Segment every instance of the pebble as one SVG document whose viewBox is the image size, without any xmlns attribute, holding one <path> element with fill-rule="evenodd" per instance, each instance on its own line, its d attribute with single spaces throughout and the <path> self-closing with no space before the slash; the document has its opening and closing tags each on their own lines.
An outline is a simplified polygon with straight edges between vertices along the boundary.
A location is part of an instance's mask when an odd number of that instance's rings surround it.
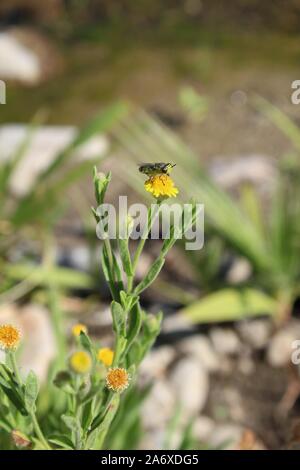
<svg viewBox="0 0 300 470">
<path fill-rule="evenodd" d="M 241 348 L 241 344 L 239 339 L 237 335 L 232 329 L 226 328 L 220 328 L 216 327 L 211 330 L 210 335 L 211 340 L 216 351 L 220 354 L 231 355 L 238 354 Z"/>
<path fill-rule="evenodd" d="M 292 345 L 295 340 L 300 340 L 300 324 L 299 320 L 292 320 L 288 325 L 280 330 L 271 338 L 267 351 L 267 359 L 270 365 L 274 367 L 281 367 L 286 365 L 291 362 L 291 357 L 294 350 Z"/>
<path fill-rule="evenodd" d="M 252 348 L 257 349 L 261 349 L 267 346 L 271 335 L 272 327 L 272 322 L 268 319 L 258 319 L 256 320 L 247 320 L 239 322 L 237 326 L 238 331 L 244 341 L 248 343 Z"/>
<path fill-rule="evenodd" d="M 41 172 L 47 168 L 58 154 L 71 143 L 78 133 L 78 129 L 73 126 L 40 126 L 34 133 L 28 147 L 13 173 L 10 183 L 12 192 L 17 196 L 24 196 L 33 186 L 36 179 Z M 3 149 L 1 153 L 0 162 L 11 159 L 28 134 L 29 129 L 28 125 L 18 124 L 0 126 L 0 138 Z M 108 141 L 102 136 L 96 136 L 91 138 L 75 150 L 73 157 L 81 161 L 96 158 L 105 153 L 108 147 Z"/>
<path fill-rule="evenodd" d="M 197 359 L 203 366 L 208 372 L 216 372 L 220 367 L 220 358 L 215 351 L 209 338 L 205 335 L 199 334 L 200 335 L 191 336 L 179 342 L 178 345 L 179 350 L 185 354 L 188 354 Z"/>
<path fill-rule="evenodd" d="M 182 413 L 184 417 L 194 417 L 201 412 L 205 405 L 207 400 L 209 389 L 209 380 L 208 373 L 198 360 L 192 356 L 188 356 L 178 361 L 171 373 L 169 378 L 171 386 L 174 391 L 177 400 L 182 407 Z"/>
<path fill-rule="evenodd" d="M 0 323 L 12 323 L 20 328 L 22 336 L 22 342 L 20 350 L 19 362 L 21 375 L 25 378 L 32 369 L 36 374 L 41 382 L 45 381 L 47 377 L 49 367 L 56 354 L 57 350 L 48 311 L 40 305 L 31 304 L 20 309 L 14 305 L 2 306 L 0 310 Z"/>
</svg>

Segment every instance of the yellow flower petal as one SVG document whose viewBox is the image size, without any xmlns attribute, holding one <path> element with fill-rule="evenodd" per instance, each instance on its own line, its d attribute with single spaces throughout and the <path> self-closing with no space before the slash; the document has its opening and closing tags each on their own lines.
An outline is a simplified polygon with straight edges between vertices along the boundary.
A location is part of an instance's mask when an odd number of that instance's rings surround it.
<svg viewBox="0 0 300 470">
<path fill-rule="evenodd" d="M 106 366 L 108 367 L 112 365 L 114 354 L 114 352 L 109 348 L 101 348 L 100 350 L 99 348 L 97 355 L 97 359 L 101 362 Z"/>
<path fill-rule="evenodd" d="M 106 380 L 106 384 L 108 388 L 115 392 L 122 392 L 128 387 L 130 378 L 128 373 L 127 373 L 126 369 L 122 368 L 110 368 L 107 374 Z"/>
<path fill-rule="evenodd" d="M 158 198 L 163 197 L 163 198 L 170 197 L 176 197 L 179 191 L 175 186 L 173 181 L 168 174 L 160 174 L 156 175 L 150 177 L 144 184 L 146 191 L 152 193 L 154 197 Z"/>
<path fill-rule="evenodd" d="M 83 351 L 78 351 L 74 353 L 73 353 L 70 359 L 70 365 L 73 370 L 74 371 L 81 374 L 84 374 L 90 371 L 92 365 L 92 361 L 90 356 L 87 352 Z"/>
<path fill-rule="evenodd" d="M 5 325 L 1 325 L 0 328 L 0 349 L 7 350 L 15 350 L 17 347 L 21 338 L 21 334 L 18 328 L 14 327 L 13 325 L 7 324 Z"/>
<path fill-rule="evenodd" d="M 73 326 L 72 331 L 73 336 L 77 337 L 81 335 L 79 334 L 82 332 L 86 334 L 87 334 L 87 328 L 84 324 L 78 323 Z"/>
</svg>

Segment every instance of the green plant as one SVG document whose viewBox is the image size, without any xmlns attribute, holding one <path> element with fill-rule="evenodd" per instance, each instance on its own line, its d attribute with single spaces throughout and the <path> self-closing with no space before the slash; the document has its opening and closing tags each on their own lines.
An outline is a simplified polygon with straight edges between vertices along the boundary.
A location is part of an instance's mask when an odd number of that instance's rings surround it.
<svg viewBox="0 0 300 470">
<path fill-rule="evenodd" d="M 136 282 L 136 269 L 150 230 L 164 202 L 161 198 L 153 207 L 149 207 L 147 220 L 141 237 L 133 256 L 130 251 L 129 238 L 133 223 L 129 216 L 119 226 L 115 245 L 108 236 L 104 237 L 101 258 L 102 268 L 112 296 L 111 308 L 114 351 L 101 347 L 91 340 L 84 325 L 78 324 L 72 329 L 76 348 L 67 361 L 65 350 L 61 349 L 57 352 L 63 356 L 57 362 L 64 365 L 64 369 L 57 371 L 53 379 L 50 373 L 47 391 L 39 392 L 37 377 L 31 371 L 25 380 L 20 376 L 17 362 L 16 351 L 21 339 L 20 334 L 13 325 L 0 325 L 0 347 L 6 352 L 6 362 L 0 368 L 0 425 L 4 431 L 11 434 L 15 443 L 35 449 L 101 449 L 110 444 L 114 446 L 124 445 L 125 436 L 115 432 L 122 395 L 126 388 L 134 384 L 139 365 L 159 334 L 162 317 L 162 311 L 156 315 L 148 314 L 140 305 L 140 294 L 154 282 L 163 267 L 167 254 L 177 240 L 193 225 L 198 213 L 196 205 L 192 203 L 192 211 L 180 226 L 171 225 L 170 236 L 161 243 L 159 252 L 142 281 Z M 95 168 L 94 175 L 94 182 L 97 207 L 104 203 L 106 192 L 111 180 L 111 175 L 98 174 Z M 106 229 L 106 221 L 98 210 L 92 209 L 97 223 L 102 223 Z M 131 426 L 138 422 L 137 409 L 131 417 Z M 56 293 L 52 291 L 53 298 L 53 308 L 58 308 Z M 48 404 L 41 407 L 47 393 Z M 130 390 L 129 400 L 134 391 Z"/>
<path fill-rule="evenodd" d="M 181 167 L 180 178 L 184 191 L 180 197 L 194 197 L 205 205 L 206 226 L 211 234 L 216 250 L 209 248 L 209 240 L 205 247 L 205 254 L 199 254 L 198 270 L 207 290 L 205 297 L 187 306 L 183 312 L 195 321 L 220 321 L 235 320 L 250 315 L 270 314 L 281 320 L 290 314 L 294 301 L 299 294 L 300 265 L 299 222 L 300 218 L 299 191 L 300 172 L 298 164 L 294 160 L 287 165 L 283 161 L 269 205 L 263 208 L 263 204 L 254 188 L 249 185 L 242 186 L 239 201 L 235 201 L 230 195 L 215 184 L 201 165 L 196 155 L 183 143 L 181 139 L 157 120 L 142 110 L 133 108 L 131 115 L 122 120 L 113 132 L 113 137 L 119 145 L 121 150 L 127 157 L 123 173 L 135 189 L 140 191 L 133 171 L 134 162 L 139 160 L 142 154 L 145 161 L 173 161 Z M 234 286 L 216 284 L 216 277 L 224 249 L 249 261 L 252 273 L 248 281 Z M 288 118 L 275 108 L 264 101 L 259 101 L 260 107 L 291 139 L 295 146 L 299 149 L 300 131 Z M 218 293 L 209 294 L 211 287 L 218 289 Z M 196 267 L 197 256 L 193 256 L 193 263 Z"/>
</svg>

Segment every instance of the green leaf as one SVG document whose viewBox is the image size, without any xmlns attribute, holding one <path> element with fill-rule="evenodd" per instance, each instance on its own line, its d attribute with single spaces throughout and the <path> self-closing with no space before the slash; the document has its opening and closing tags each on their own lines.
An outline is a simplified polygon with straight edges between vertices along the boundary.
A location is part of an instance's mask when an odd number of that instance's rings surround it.
<svg viewBox="0 0 300 470">
<path fill-rule="evenodd" d="M 154 281 L 159 274 L 164 264 L 165 260 L 165 258 L 161 257 L 159 257 L 152 265 L 144 279 L 137 285 L 134 292 L 137 296 L 139 294 L 150 286 Z"/>
<path fill-rule="evenodd" d="M 106 174 L 98 173 L 96 166 L 94 168 L 93 178 L 95 191 L 95 195 L 98 206 L 102 204 L 104 201 L 105 195 L 109 184 L 111 180 L 111 173 Z M 97 211 L 95 211 L 95 214 L 99 222 L 100 219 L 99 214 L 98 216 Z"/>
<path fill-rule="evenodd" d="M 0 386 L 2 390 L 7 397 L 10 401 L 23 416 L 27 416 L 28 414 L 26 408 L 25 410 L 24 395 L 23 388 L 20 387 L 16 381 L 13 372 L 9 368 L 9 367 L 4 364 L 0 364 Z"/>
<path fill-rule="evenodd" d="M 126 339 L 127 337 L 127 344 L 126 351 L 128 351 L 135 340 L 136 339 L 141 328 L 142 322 L 142 313 L 139 304 L 136 304 L 132 310 L 130 311 L 129 318 L 128 317 L 129 322 Z"/>
<path fill-rule="evenodd" d="M 126 319 L 125 312 L 122 307 L 120 303 L 113 301 L 111 304 L 111 309 L 113 321 L 113 330 L 114 330 L 116 334 L 123 336 L 125 335 L 125 325 Z"/>
<path fill-rule="evenodd" d="M 179 311 L 188 317 L 192 322 L 203 323 L 207 323 L 239 320 L 249 316 L 257 316 L 265 314 L 272 315 L 276 312 L 276 303 L 274 299 L 260 291 L 248 288 L 249 289 L 224 289 L 215 293 L 210 294 L 198 301 Z"/>
<path fill-rule="evenodd" d="M 47 440 L 61 448 L 73 450 L 75 446 L 74 445 L 71 439 L 64 435 L 53 435 Z"/>
<path fill-rule="evenodd" d="M 87 334 L 82 331 L 81 331 L 79 336 L 79 340 L 82 347 L 86 350 L 94 357 L 95 353 L 95 350 L 93 344 Z"/>
<path fill-rule="evenodd" d="M 38 382 L 36 374 L 32 371 L 30 371 L 26 379 L 25 386 L 25 392 L 24 397 L 26 409 L 30 412 L 31 411 L 35 411 L 35 405 L 38 394 L 39 389 Z"/>
<path fill-rule="evenodd" d="M 79 426 L 78 419 L 73 416 L 64 414 L 61 418 L 63 422 L 64 422 L 68 429 L 74 432 L 77 432 Z"/>
<path fill-rule="evenodd" d="M 127 276 L 131 276 L 133 275 L 131 259 L 129 250 L 128 245 L 128 239 L 119 239 L 118 242 L 119 246 L 119 250 L 123 268 Z"/>
<path fill-rule="evenodd" d="M 76 393 L 72 385 L 72 376 L 70 372 L 66 370 L 62 371 L 59 371 L 56 375 L 53 381 L 53 384 L 58 388 L 69 394 L 74 394 Z"/>
</svg>

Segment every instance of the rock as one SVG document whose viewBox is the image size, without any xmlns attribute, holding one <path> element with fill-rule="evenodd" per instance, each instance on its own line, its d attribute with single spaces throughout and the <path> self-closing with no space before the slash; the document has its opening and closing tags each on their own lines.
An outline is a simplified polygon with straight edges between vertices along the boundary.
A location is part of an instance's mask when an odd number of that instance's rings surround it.
<svg viewBox="0 0 300 470">
<path fill-rule="evenodd" d="M 160 378 L 164 376 L 167 368 L 172 361 L 174 360 L 175 356 L 175 351 L 173 347 L 169 346 L 163 346 L 159 348 L 149 352 L 141 364 L 139 371 L 142 377 L 149 378 Z"/>
<path fill-rule="evenodd" d="M 91 267 L 91 254 L 89 249 L 87 245 L 83 245 L 73 244 L 73 246 L 63 247 L 58 247 L 57 254 L 58 264 L 82 271 L 88 272 Z"/>
<path fill-rule="evenodd" d="M 274 367 L 281 367 L 287 364 L 291 363 L 291 357 L 294 350 L 292 347 L 292 343 L 296 340 L 300 340 L 300 322 L 297 320 L 292 320 L 288 325 L 279 331 L 271 338 L 267 351 L 267 359 L 270 365 Z"/>
<path fill-rule="evenodd" d="M 165 316 L 162 323 L 162 332 L 165 333 L 173 333 L 185 331 L 195 331 L 196 329 L 196 325 L 191 323 L 187 316 L 180 313 L 175 313 L 168 316 Z"/>
<path fill-rule="evenodd" d="M 11 28 L 0 33 L 0 76 L 2 80 L 11 80 L 20 82 L 26 85 L 36 85 L 45 79 L 50 77 L 61 68 L 62 61 L 54 47 L 46 38 L 39 33 L 27 28 Z"/>
<path fill-rule="evenodd" d="M 209 389 L 209 381 L 208 374 L 204 368 L 198 360 L 191 356 L 182 359 L 177 363 L 170 375 L 170 383 L 175 394 L 177 400 L 182 407 L 183 418 L 194 417 L 204 408 L 207 398 Z"/>
<path fill-rule="evenodd" d="M 210 335 L 213 345 L 216 351 L 220 354 L 231 355 L 238 354 L 241 348 L 241 344 L 238 337 L 235 332 L 231 329 L 227 328 L 218 328 L 216 327 L 211 330 Z"/>
<path fill-rule="evenodd" d="M 217 354 L 213 348 L 211 343 L 209 339 L 204 335 L 200 334 L 186 338 L 178 343 L 178 347 L 180 351 L 193 357 L 197 359 L 203 366 L 208 372 L 214 372 L 218 370 L 220 366 L 220 359 Z"/>
<path fill-rule="evenodd" d="M 154 382 L 153 386 L 142 407 L 142 418 L 143 424 L 146 430 L 153 428 L 156 430 L 158 428 L 164 428 L 167 423 L 171 418 L 173 416 L 175 403 L 175 398 L 174 391 L 171 386 L 164 380 L 158 380 Z"/>
<path fill-rule="evenodd" d="M 31 369 L 36 373 L 40 381 L 45 381 L 47 376 L 49 366 L 55 357 L 57 350 L 51 324 L 49 319 L 49 315 L 47 310 L 41 306 L 32 304 L 20 309 L 13 305 L 9 306 L 2 306 L 0 312 L 0 323 L 12 323 L 20 328 L 22 335 L 22 345 L 20 352 L 19 362 L 21 375 L 25 377 Z"/>
<path fill-rule="evenodd" d="M 261 349 L 266 347 L 270 337 L 272 329 L 272 325 L 269 319 L 258 319 L 256 320 L 248 320 L 242 321 L 238 323 L 237 328 L 243 340 L 249 344 L 252 348 L 257 349 Z"/>
<path fill-rule="evenodd" d="M 239 371 L 245 375 L 250 375 L 254 373 L 255 371 L 255 365 L 251 357 L 243 356 L 245 357 L 240 357 L 238 361 L 237 368 Z"/>
<path fill-rule="evenodd" d="M 277 174 L 276 167 L 274 161 L 270 156 L 258 155 L 244 155 L 240 156 L 236 156 L 231 159 L 218 157 L 214 159 L 209 171 L 213 179 L 225 189 L 231 189 L 238 186 L 243 183 L 248 182 L 264 188 L 266 187 L 272 186 Z"/>
<path fill-rule="evenodd" d="M 78 128 L 71 126 L 40 126 L 34 133 L 28 148 L 16 168 L 10 182 L 11 189 L 16 196 L 24 196 L 32 187 L 39 174 L 48 167 L 57 155 L 67 146 L 71 143 L 78 133 Z M 0 160 L 7 160 L 12 158 L 28 134 L 29 128 L 27 125 L 16 124 L 0 126 L 0 138 L 2 149 Z M 107 151 L 108 143 L 104 137 L 98 136 L 92 138 L 78 148 L 74 154 L 74 158 L 80 160 L 89 159 L 93 159 L 102 155 Z"/>
<path fill-rule="evenodd" d="M 193 424 L 193 434 L 198 441 L 201 442 L 207 442 L 210 438 L 212 433 L 215 426 L 215 425 L 214 421 L 210 418 L 206 416 L 200 415 L 202 416 L 197 417 Z"/>
<path fill-rule="evenodd" d="M 252 269 L 250 264 L 248 260 L 244 258 L 237 258 L 239 259 L 235 259 L 228 272 L 227 273 L 226 277 L 228 282 L 233 285 L 238 284 L 244 282 L 249 279 L 252 273 Z"/>
<path fill-rule="evenodd" d="M 241 442 L 244 430 L 241 426 L 231 423 L 224 424 L 217 424 L 215 427 L 211 437 L 209 441 L 209 445 L 214 449 L 231 450 L 236 450 L 240 442 Z"/>
</svg>

